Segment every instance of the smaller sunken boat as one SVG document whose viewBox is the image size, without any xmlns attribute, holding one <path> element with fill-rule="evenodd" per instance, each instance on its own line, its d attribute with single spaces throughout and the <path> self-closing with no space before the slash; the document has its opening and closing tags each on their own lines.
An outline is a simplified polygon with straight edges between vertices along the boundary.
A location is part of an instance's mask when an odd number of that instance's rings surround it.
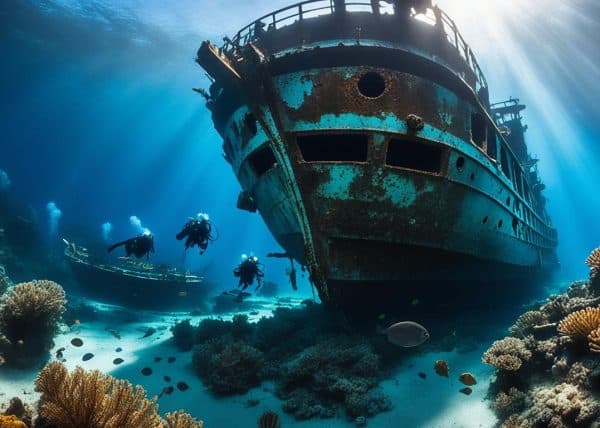
<svg viewBox="0 0 600 428">
<path fill-rule="evenodd" d="M 122 258 L 114 262 L 94 256 L 85 248 L 63 239 L 67 246 L 64 253 L 81 288 L 82 293 L 86 296 L 103 302 L 142 309 L 167 310 L 173 310 L 192 309 L 201 306 L 207 295 L 212 287 L 199 276 L 164 265 L 154 265 L 150 263 L 127 258 Z"/>
</svg>

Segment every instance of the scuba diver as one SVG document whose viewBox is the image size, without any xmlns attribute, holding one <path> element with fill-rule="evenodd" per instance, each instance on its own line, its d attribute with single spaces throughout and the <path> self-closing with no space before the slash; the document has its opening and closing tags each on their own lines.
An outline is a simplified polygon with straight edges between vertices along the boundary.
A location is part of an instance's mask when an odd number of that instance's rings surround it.
<svg viewBox="0 0 600 428">
<path fill-rule="evenodd" d="M 213 226 L 209 219 L 208 214 L 202 213 L 198 213 L 197 218 L 190 218 L 181 231 L 176 235 L 176 239 L 179 240 L 186 238 L 185 247 L 186 250 L 191 247 L 198 246 L 200 250 L 200 256 L 204 253 L 207 248 L 209 241 L 213 241 L 217 239 L 212 234 Z"/>
<path fill-rule="evenodd" d="M 126 256 L 127 258 L 132 254 L 139 258 L 145 256 L 148 260 L 150 252 L 155 253 L 154 244 L 154 239 L 152 234 L 148 231 L 136 237 L 114 244 L 108 248 L 108 252 L 112 251 L 116 248 L 120 246 L 125 246 Z"/>
<path fill-rule="evenodd" d="M 257 286 L 255 290 L 256 292 L 262 285 L 262 279 L 264 274 L 260 268 L 261 264 L 258 262 L 258 258 L 254 255 L 249 257 L 244 254 L 242 257 L 242 261 L 233 271 L 234 276 L 239 277 L 238 287 L 244 290 L 253 283 L 255 277 L 257 281 Z"/>
</svg>

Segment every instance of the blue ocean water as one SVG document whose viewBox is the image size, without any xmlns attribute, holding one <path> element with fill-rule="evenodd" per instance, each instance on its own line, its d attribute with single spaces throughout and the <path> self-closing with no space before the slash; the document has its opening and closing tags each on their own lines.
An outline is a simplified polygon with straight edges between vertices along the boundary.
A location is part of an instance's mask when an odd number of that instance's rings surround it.
<svg viewBox="0 0 600 428">
<path fill-rule="evenodd" d="M 203 98 L 191 88 L 208 88 L 209 79 L 193 59 L 202 40 L 221 41 L 258 16 L 288 5 L 288 1 L 151 1 L 3 0 L 0 5 L 0 74 L 3 82 L 0 98 L 0 167 L 10 179 L 10 195 L 28 208 L 43 230 L 43 244 L 59 259 L 64 247 L 61 238 L 99 246 L 135 235 L 139 231 L 130 218 L 134 215 L 155 237 L 156 252 L 151 261 L 198 272 L 226 291 L 238 285 L 231 273 L 243 253 L 260 255 L 269 278 L 288 294 L 287 262 L 263 257 L 267 252 L 282 251 L 259 216 L 235 208 L 240 187 L 222 153 L 222 140 L 215 130 Z M 600 3 L 590 0 L 539 0 L 528 2 L 492 0 L 482 2 L 439 0 L 438 5 L 453 17 L 476 55 L 490 86 L 490 100 L 499 101 L 514 96 L 528 106 L 524 113 L 529 151 L 539 159 L 539 173 L 546 186 L 547 208 L 559 235 L 558 255 L 562 266 L 555 283 L 583 278 L 589 274 L 584 259 L 600 242 L 598 183 L 600 179 L 600 155 L 597 92 L 600 75 L 600 52 L 597 48 L 597 34 L 600 23 Z M 218 231 L 218 238 L 201 257 L 196 250 L 185 253 L 174 235 L 188 218 L 199 212 L 208 212 Z M 298 300 L 312 295 L 307 276 L 300 274 Z M 432 422 L 405 414 L 410 426 L 434 426 Z M 208 421 L 212 411 L 185 409 Z M 113 345 L 98 338 L 97 349 Z M 224 421 L 222 412 L 214 411 L 213 420 Z M 103 236 L 105 223 L 111 223 L 109 237 Z M 125 369 L 120 376 L 138 379 Z M 245 407 L 233 401 L 226 406 Z"/>
</svg>

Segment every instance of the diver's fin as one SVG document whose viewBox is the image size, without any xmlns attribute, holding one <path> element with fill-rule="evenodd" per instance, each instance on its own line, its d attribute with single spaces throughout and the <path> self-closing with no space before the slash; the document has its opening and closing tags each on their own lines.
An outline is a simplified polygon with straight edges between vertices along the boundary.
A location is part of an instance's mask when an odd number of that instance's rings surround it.
<svg viewBox="0 0 600 428">
<path fill-rule="evenodd" d="M 108 247 L 107 251 L 110 252 L 114 250 L 114 249 L 118 247 L 126 244 L 127 243 L 127 239 L 126 241 L 124 241 L 114 244 L 109 247 Z"/>
</svg>

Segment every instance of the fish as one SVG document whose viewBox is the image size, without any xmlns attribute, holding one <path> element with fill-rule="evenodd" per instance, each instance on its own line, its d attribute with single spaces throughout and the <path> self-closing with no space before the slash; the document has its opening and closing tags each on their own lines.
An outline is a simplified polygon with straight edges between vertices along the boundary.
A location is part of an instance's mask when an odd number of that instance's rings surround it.
<svg viewBox="0 0 600 428">
<path fill-rule="evenodd" d="M 56 359 L 61 360 L 64 358 L 63 353 L 64 350 L 65 352 L 65 348 L 63 346 L 56 351 Z"/>
<path fill-rule="evenodd" d="M 160 362 L 162 359 L 162 357 L 158 356 L 156 357 L 154 357 L 154 362 Z"/>
<path fill-rule="evenodd" d="M 115 358 L 113 361 L 114 366 L 115 365 L 118 365 L 124 362 L 125 361 L 121 358 Z"/>
<path fill-rule="evenodd" d="M 172 363 L 176 361 L 176 357 L 168 357 L 168 363 Z"/>
<path fill-rule="evenodd" d="M 80 347 L 84 344 L 83 343 L 82 339 L 78 338 L 73 338 L 70 343 L 74 346 L 76 347 Z"/>
<path fill-rule="evenodd" d="M 166 386 L 168 387 L 164 387 L 161 392 L 158 396 L 158 398 L 161 398 L 164 394 L 169 395 L 174 392 L 174 387 L 172 386 Z"/>
<path fill-rule="evenodd" d="M 458 391 L 466 395 L 470 395 L 472 393 L 472 389 L 468 387 L 466 387 L 461 389 Z"/>
<path fill-rule="evenodd" d="M 462 374 L 459 377 L 459 381 L 465 385 L 470 386 L 477 384 L 477 382 L 473 375 L 467 372 Z"/>
<path fill-rule="evenodd" d="M 387 336 L 389 342 L 395 345 L 406 348 L 419 346 L 429 339 L 429 332 L 421 325 L 412 321 L 404 321 L 393 324 L 381 332 Z"/>
<path fill-rule="evenodd" d="M 83 355 L 82 360 L 83 361 L 87 361 L 93 358 L 94 356 L 95 355 L 91 353 L 87 353 Z"/>
<path fill-rule="evenodd" d="M 153 373 L 152 369 L 148 367 L 145 367 L 141 370 L 141 374 L 145 376 L 149 376 Z"/>
<path fill-rule="evenodd" d="M 425 379 L 427 375 L 423 372 L 419 372 L 418 375 L 420 378 Z"/>
<path fill-rule="evenodd" d="M 181 381 L 176 384 L 177 389 L 183 392 L 184 391 L 185 391 L 190 388 L 189 387 L 186 382 Z"/>
<path fill-rule="evenodd" d="M 449 375 L 449 368 L 447 363 L 443 360 L 437 360 L 434 365 L 434 369 L 437 374 L 441 376 L 448 377 Z"/>
</svg>

